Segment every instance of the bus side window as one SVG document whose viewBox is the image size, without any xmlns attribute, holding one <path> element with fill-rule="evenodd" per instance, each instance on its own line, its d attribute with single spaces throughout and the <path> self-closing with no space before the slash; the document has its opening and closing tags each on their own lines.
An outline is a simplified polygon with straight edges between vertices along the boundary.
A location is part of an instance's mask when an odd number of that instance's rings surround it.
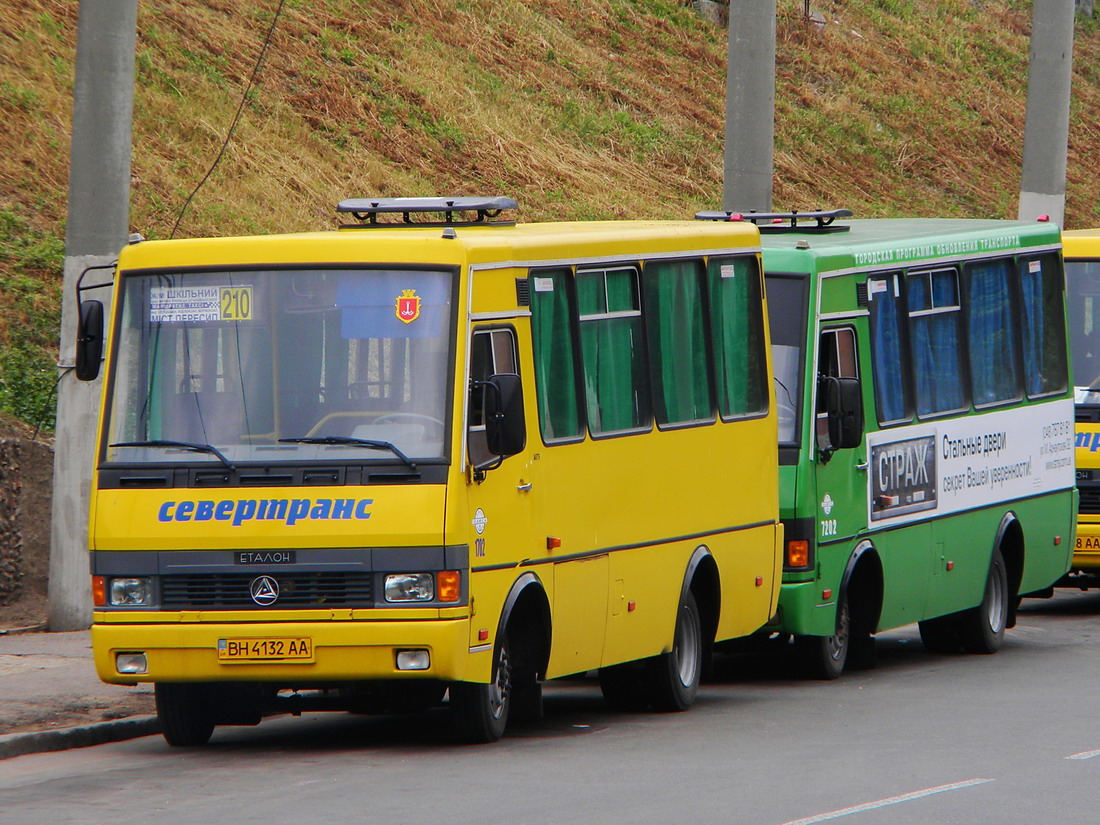
<svg viewBox="0 0 1100 825">
<path fill-rule="evenodd" d="M 649 431 L 653 422 L 647 360 L 644 342 L 637 267 L 624 265 L 576 272 L 576 283 L 581 349 L 581 362 L 584 378 L 588 427 L 593 435 Z"/>
<path fill-rule="evenodd" d="M 532 344 L 534 360 L 537 403 L 541 433 L 544 443 L 583 439 L 585 429 L 583 388 L 578 373 L 579 361 L 574 340 L 576 313 L 571 291 L 572 271 L 565 268 L 532 270 L 529 277 L 532 319 Z"/>
<path fill-rule="evenodd" d="M 658 426 L 710 423 L 715 421 L 715 407 L 705 314 L 702 310 L 704 289 L 702 261 L 697 260 L 651 261 L 644 266 L 643 278 L 644 314 L 654 402 L 654 413 Z"/>
<path fill-rule="evenodd" d="M 904 317 L 900 295 L 899 273 L 891 273 L 884 276 L 872 276 L 867 280 L 870 314 L 870 344 L 875 400 L 880 425 L 908 423 L 912 420 L 913 408 L 906 354 Z"/>
<path fill-rule="evenodd" d="M 961 314 L 958 272 L 952 268 L 908 273 L 905 284 L 909 317 L 910 343 L 915 382 L 918 417 L 925 417 L 965 410 L 969 405 L 968 390 L 964 382 L 964 369 L 959 324 Z"/>
<path fill-rule="evenodd" d="M 1013 307 L 1011 284 L 1012 258 L 999 258 L 966 264 L 964 268 L 966 301 L 965 310 L 968 345 L 971 395 L 975 408 L 1018 401 L 1021 396 L 1017 315 Z"/>
<path fill-rule="evenodd" d="M 724 257 L 710 257 L 707 265 L 708 299 L 710 310 L 710 330 L 716 378 L 715 386 L 719 413 L 723 419 L 762 414 L 768 410 L 769 383 L 764 332 L 764 316 L 760 275 L 756 259 L 750 256 Z M 780 425 L 782 442 L 794 439 L 797 418 L 788 404 L 791 415 Z M 796 324 L 799 341 L 805 328 Z M 782 420 L 784 405 L 780 403 L 780 416 Z"/>
<path fill-rule="evenodd" d="M 497 456 L 488 449 L 485 421 L 485 387 L 475 383 L 488 381 L 491 376 L 501 374 L 518 374 L 518 366 L 515 333 L 511 328 L 495 328 L 475 331 L 471 341 L 468 434 L 469 461 L 475 466 L 489 461 Z"/>
<path fill-rule="evenodd" d="M 1029 398 L 1063 392 L 1067 385 L 1067 358 L 1064 346 L 1065 330 L 1063 302 L 1064 279 L 1058 254 L 1048 253 L 1028 259 L 1022 259 L 1020 272 L 1023 309 L 1023 339 L 1025 386 Z"/>
</svg>

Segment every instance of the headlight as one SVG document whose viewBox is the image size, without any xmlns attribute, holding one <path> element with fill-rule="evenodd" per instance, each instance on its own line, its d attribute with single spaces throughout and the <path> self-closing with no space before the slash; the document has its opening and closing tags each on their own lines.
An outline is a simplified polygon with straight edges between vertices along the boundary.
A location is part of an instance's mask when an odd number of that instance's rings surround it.
<svg viewBox="0 0 1100 825">
<path fill-rule="evenodd" d="M 109 603 L 113 606 L 148 606 L 152 604 L 152 584 L 150 578 L 114 578 L 110 580 L 109 591 Z"/>
<path fill-rule="evenodd" d="M 435 599 L 434 576 L 430 573 L 387 574 L 385 581 L 384 593 L 386 602 L 420 602 L 431 601 Z"/>
</svg>

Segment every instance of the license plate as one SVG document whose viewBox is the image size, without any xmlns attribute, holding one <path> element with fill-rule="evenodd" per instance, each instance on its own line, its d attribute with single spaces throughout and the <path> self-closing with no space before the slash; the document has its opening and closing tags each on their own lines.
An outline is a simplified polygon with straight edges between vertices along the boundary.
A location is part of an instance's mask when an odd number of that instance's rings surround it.
<svg viewBox="0 0 1100 825">
<path fill-rule="evenodd" d="M 218 639 L 218 660 L 225 662 L 289 661 L 314 661 L 312 638 L 307 637 L 265 637 L 255 638 Z"/>
</svg>

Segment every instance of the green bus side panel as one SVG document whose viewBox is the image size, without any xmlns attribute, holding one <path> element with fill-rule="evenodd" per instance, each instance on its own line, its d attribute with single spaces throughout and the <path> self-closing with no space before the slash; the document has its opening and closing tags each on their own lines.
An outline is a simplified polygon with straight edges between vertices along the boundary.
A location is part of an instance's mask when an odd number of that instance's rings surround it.
<svg viewBox="0 0 1100 825">
<path fill-rule="evenodd" d="M 1066 490 L 1039 497 L 870 534 L 862 538 L 872 543 L 883 570 L 883 609 L 877 629 L 881 631 L 977 606 L 981 600 L 992 553 L 1005 515 L 1014 514 L 1022 530 L 1024 557 L 1019 593 L 1028 593 L 1049 587 L 1067 571 L 1072 553 L 1074 534 L 1075 492 Z M 848 563 L 859 542 L 841 542 L 817 546 L 818 579 L 813 582 L 782 584 L 780 596 L 780 631 L 800 635 L 829 635 L 835 631 L 835 607 Z"/>
</svg>

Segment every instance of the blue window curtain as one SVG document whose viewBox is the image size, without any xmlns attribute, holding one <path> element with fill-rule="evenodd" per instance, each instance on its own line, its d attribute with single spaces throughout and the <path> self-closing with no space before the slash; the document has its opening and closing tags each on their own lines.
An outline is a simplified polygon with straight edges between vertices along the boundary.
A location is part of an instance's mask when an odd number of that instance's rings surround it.
<svg viewBox="0 0 1100 825">
<path fill-rule="evenodd" d="M 906 280 L 907 293 L 910 316 L 910 335 L 916 392 L 916 408 L 919 416 L 928 416 L 963 409 L 967 404 L 963 378 L 963 365 L 959 339 L 957 293 L 952 286 L 954 272 L 947 277 L 939 272 L 910 275 Z M 956 305 L 952 310 L 949 303 L 953 300 Z M 928 310 L 928 314 L 913 314 Z"/>
<path fill-rule="evenodd" d="M 1058 255 L 1049 254 L 1021 261 L 1021 291 L 1023 299 L 1024 327 L 1023 332 L 1025 377 L 1027 394 L 1031 397 L 1063 392 L 1067 385 L 1067 362 L 1065 342 L 1065 321 L 1063 299 L 1063 276 Z"/>
<path fill-rule="evenodd" d="M 898 296 L 898 275 L 892 274 L 884 278 L 875 276 L 867 281 L 870 311 L 872 367 L 879 424 L 905 422 L 912 418 L 912 405 L 904 366 L 902 312 Z"/>
<path fill-rule="evenodd" d="M 976 406 L 988 405 L 1018 399 L 1020 395 L 1020 373 L 1015 325 L 1015 314 L 1012 307 L 1010 284 L 1011 260 L 1000 259 L 974 264 L 967 268 L 967 296 L 966 319 L 968 334 L 972 400 Z"/>
</svg>

